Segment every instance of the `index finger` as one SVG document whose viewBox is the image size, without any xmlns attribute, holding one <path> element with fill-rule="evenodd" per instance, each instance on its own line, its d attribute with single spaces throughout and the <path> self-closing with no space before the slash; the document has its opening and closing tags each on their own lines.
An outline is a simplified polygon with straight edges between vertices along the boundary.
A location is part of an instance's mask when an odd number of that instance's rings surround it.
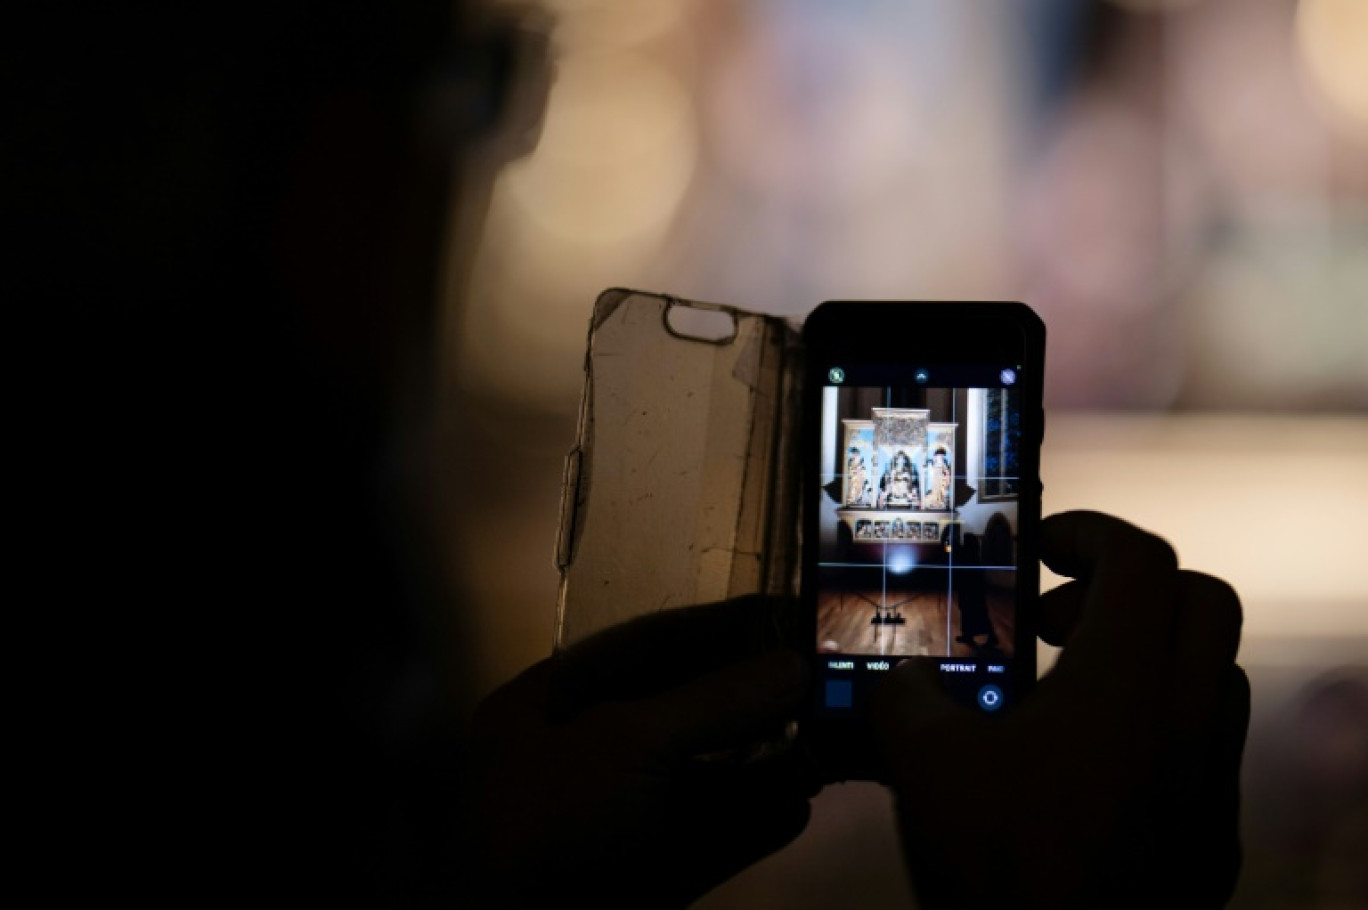
<svg viewBox="0 0 1368 910">
<path fill-rule="evenodd" d="M 1085 581 L 1086 587 L 1079 624 L 1052 675 L 1095 689 L 1099 697 L 1151 688 L 1173 648 L 1180 588 L 1177 557 L 1169 543 L 1120 519 L 1102 513 L 1078 511 L 1051 516 L 1042 522 L 1041 560 L 1056 573 Z"/>
</svg>

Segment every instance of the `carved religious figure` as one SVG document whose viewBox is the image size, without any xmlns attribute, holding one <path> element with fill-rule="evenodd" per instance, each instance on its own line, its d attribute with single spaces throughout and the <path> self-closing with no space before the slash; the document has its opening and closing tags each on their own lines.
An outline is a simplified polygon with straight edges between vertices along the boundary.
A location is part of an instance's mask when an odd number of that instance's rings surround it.
<svg viewBox="0 0 1368 910">
<path fill-rule="evenodd" d="M 919 481 L 911 459 L 906 452 L 900 449 L 894 454 L 888 471 L 885 475 L 883 488 L 880 492 L 879 503 L 880 508 L 903 508 L 916 509 L 921 507 L 921 494 Z"/>
<path fill-rule="evenodd" d="M 868 490 L 871 485 L 869 472 L 864 456 L 857 447 L 851 447 L 848 453 L 846 468 L 846 494 L 843 501 L 848 505 L 864 505 L 869 503 Z"/>
<path fill-rule="evenodd" d="M 945 510 L 951 507 L 950 497 L 953 472 L 946 451 L 943 447 L 938 447 L 933 454 L 932 458 L 926 469 L 926 487 L 923 499 L 923 507 L 928 510 Z"/>
</svg>

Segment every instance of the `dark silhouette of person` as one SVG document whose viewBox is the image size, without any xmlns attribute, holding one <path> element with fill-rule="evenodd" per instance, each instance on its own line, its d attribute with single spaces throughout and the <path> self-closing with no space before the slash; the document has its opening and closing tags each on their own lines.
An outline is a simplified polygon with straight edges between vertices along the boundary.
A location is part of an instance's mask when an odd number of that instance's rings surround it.
<svg viewBox="0 0 1368 910">
<path fill-rule="evenodd" d="M 955 572 L 955 589 L 957 593 L 960 619 L 960 633 L 956 641 L 978 648 L 977 636 L 986 635 L 985 646 L 992 647 L 998 643 L 998 638 L 993 628 L 987 602 L 987 580 L 983 567 L 982 550 L 979 537 L 973 533 L 964 533 L 962 543 L 955 554 L 955 563 L 964 570 Z"/>
<path fill-rule="evenodd" d="M 19 523 L 49 557 L 32 562 L 35 614 L 54 627 L 41 640 L 47 734 L 39 737 L 53 781 L 49 817 L 67 869 L 40 886 L 56 904 L 82 883 L 154 905 L 261 902 L 305 906 L 452 906 L 464 865 L 451 849 L 465 735 L 460 706 L 474 702 L 471 641 L 459 583 L 444 577 L 436 531 L 450 499 L 438 484 L 432 413 L 438 387 L 434 343 L 451 211 L 479 213 L 485 202 L 465 167 L 477 146 L 485 157 L 511 119 L 521 44 L 510 18 L 475 0 L 346 0 L 329 4 L 287 0 L 228 13 L 202 6 L 34 10 L 7 52 L 4 212 L 14 225 L 8 304 L 42 321 L 27 343 L 38 351 L 24 396 L 35 419 L 14 429 L 32 468 L 18 473 L 40 501 Z"/>
</svg>

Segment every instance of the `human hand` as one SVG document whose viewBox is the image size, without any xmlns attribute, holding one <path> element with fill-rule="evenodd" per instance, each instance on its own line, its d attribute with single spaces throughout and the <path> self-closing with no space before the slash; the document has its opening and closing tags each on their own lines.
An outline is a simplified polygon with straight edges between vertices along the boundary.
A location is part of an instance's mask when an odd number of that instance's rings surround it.
<svg viewBox="0 0 1368 910">
<path fill-rule="evenodd" d="M 802 704 L 807 675 L 804 663 L 790 650 L 753 657 L 759 625 L 773 614 L 774 604 L 758 597 L 652 615 L 605 631 L 535 666 L 487 698 L 477 712 L 469 780 L 471 839 L 486 900 L 500 907 L 569 903 L 582 894 L 597 906 L 684 906 L 752 863 L 793 840 L 807 824 L 810 798 L 816 789 L 796 756 L 702 760 L 699 755 L 725 753 L 777 740 Z"/>
<path fill-rule="evenodd" d="M 1064 648 L 1055 666 L 1014 713 L 992 717 L 951 702 L 921 667 L 909 662 L 892 672 L 874 694 L 872 716 L 889 783 L 896 793 L 905 854 L 915 890 L 925 907 L 1221 906 L 1230 898 L 1242 860 L 1238 833 L 1239 768 L 1249 716 L 1249 683 L 1236 662 L 1242 612 L 1235 591 L 1218 579 L 1181 569 L 1167 543 L 1114 517 L 1077 511 L 1051 517 L 1042 524 L 1042 559 L 1053 571 L 1075 579 L 1042 596 L 1041 638 Z"/>
</svg>

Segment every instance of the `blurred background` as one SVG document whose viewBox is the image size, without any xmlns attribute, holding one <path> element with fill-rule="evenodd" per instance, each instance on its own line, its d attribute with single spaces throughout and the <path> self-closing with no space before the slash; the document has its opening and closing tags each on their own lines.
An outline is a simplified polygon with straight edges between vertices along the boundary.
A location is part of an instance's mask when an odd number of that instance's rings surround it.
<svg viewBox="0 0 1368 910">
<path fill-rule="evenodd" d="M 452 213 L 439 336 L 441 465 L 454 479 L 443 565 L 466 596 L 476 696 L 550 652 L 557 580 L 553 560 L 562 459 L 574 441 L 590 308 L 599 290 L 622 285 L 799 318 L 825 298 L 1009 299 L 1028 302 L 1048 324 L 1046 512 L 1082 507 L 1114 512 L 1171 539 L 1186 565 L 1226 577 L 1241 593 L 1247 614 L 1242 655 L 1256 698 L 1246 769 L 1248 858 L 1237 907 L 1354 907 L 1368 904 L 1368 545 L 1368 4 L 1359 0 L 870 0 L 548 0 L 538 6 L 491 4 L 546 40 L 544 53 L 520 72 L 511 129 L 525 144 L 512 152 L 490 139 L 461 165 L 462 205 Z M 812 827 L 797 844 L 709 896 L 703 906 L 906 906 L 888 799 L 878 789 L 846 784 L 820 796 Z"/>
<path fill-rule="evenodd" d="M 1254 711 L 1245 774 L 1247 860 L 1237 907 L 1368 907 L 1368 49 L 1366 0 L 278 0 L 253 7 L 123 5 L 76 15 L 63 5 L 8 35 L 0 192 L 21 316 L 38 317 L 40 354 L 17 381 L 21 550 L 12 561 L 32 579 L 19 610 L 52 633 L 27 687 L 47 694 L 34 742 L 71 811 L 44 810 L 56 844 L 91 843 L 108 870 L 43 880 L 167 887 L 185 905 L 175 871 L 222 860 L 217 875 L 186 873 L 196 894 L 225 882 L 301 902 L 409 903 L 450 865 L 453 733 L 432 714 L 466 714 L 478 698 L 551 651 L 558 577 L 553 564 L 563 459 L 574 442 L 591 304 L 605 287 L 634 287 L 800 319 L 825 298 L 1011 299 L 1031 304 L 1049 326 L 1044 506 L 1108 510 L 1170 538 L 1186 564 L 1230 579 L 1242 596 Z M 702 906 L 905 906 L 909 900 L 885 792 L 848 784 L 822 793 L 803 838 L 710 895 Z M 129 817 L 163 834 L 156 847 L 129 836 Z M 222 850 L 185 834 L 211 826 Z"/>
</svg>

